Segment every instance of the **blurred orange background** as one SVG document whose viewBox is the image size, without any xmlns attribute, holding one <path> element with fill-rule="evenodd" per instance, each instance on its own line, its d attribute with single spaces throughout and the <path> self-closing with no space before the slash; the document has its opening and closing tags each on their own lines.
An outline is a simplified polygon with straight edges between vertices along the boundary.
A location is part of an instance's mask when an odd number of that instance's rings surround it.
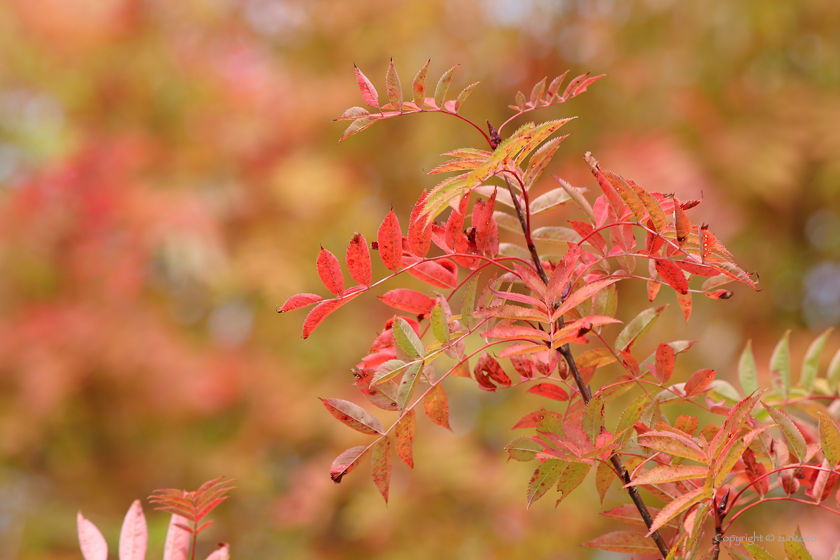
<svg viewBox="0 0 840 560">
<path fill-rule="evenodd" d="M 763 375 L 774 342 L 790 327 L 795 363 L 816 333 L 840 322 L 840 6 L 829 1 L 519 0 L 307 0 L 9 0 L 0 5 L 0 560 L 78 559 L 74 514 L 80 509 L 103 530 L 114 554 L 120 522 L 131 501 L 161 487 L 192 488 L 221 474 L 236 478 L 239 487 L 218 511 L 202 546 L 204 556 L 220 541 L 230 541 L 235 558 L 515 559 L 614 558 L 577 545 L 615 527 L 596 514 L 622 502 L 616 489 L 602 508 L 590 480 L 555 511 L 549 498 L 526 511 L 524 491 L 533 466 L 506 462 L 503 448 L 518 417 L 545 403 L 521 391 L 486 395 L 467 379 L 451 380 L 452 433 L 420 422 L 414 473 L 396 463 L 390 503 L 386 508 L 363 466 L 336 486 L 328 478 L 329 463 L 342 450 L 367 440 L 329 417 L 316 396 L 358 399 L 350 372 L 391 312 L 370 295 L 336 312 L 305 342 L 299 338 L 304 311 L 278 316 L 274 308 L 293 293 L 322 291 L 314 266 L 320 244 L 340 255 L 356 230 L 370 238 L 391 206 L 404 223 L 419 192 L 437 182 L 425 174 L 446 150 L 481 143 L 473 129 L 438 115 L 389 120 L 337 146 L 344 123 L 331 123 L 346 107 L 362 104 L 352 71 L 355 62 L 384 93 L 384 72 L 392 56 L 405 86 L 430 57 L 430 82 L 456 63 L 453 91 L 480 80 L 462 113 L 478 122 L 505 120 L 516 92 L 562 72 L 608 74 L 579 98 L 535 116 L 544 119 L 578 115 L 550 170 L 579 186 L 596 188 L 581 155 L 590 149 L 603 165 L 651 189 L 703 200 L 691 219 L 708 223 L 747 271 L 759 271 L 761 293 L 738 287 L 730 301 L 696 300 L 693 319 L 686 327 L 670 293 L 671 307 L 648 338 L 698 338 L 702 341 L 678 365 L 686 378 L 694 366 L 711 367 L 730 380 L 742 345 L 751 338 Z M 743 517 L 745 530 L 794 530 L 770 505 Z M 641 286 L 621 288 L 620 318 L 629 319 L 648 304 Z M 151 529 L 150 558 L 160 554 L 168 517 L 145 506 Z M 829 535 L 836 522 L 795 509 L 804 534 Z M 573 215 L 566 209 L 548 216 L 542 226 Z M 826 364 L 840 343 L 835 333 L 824 354 Z"/>
</svg>

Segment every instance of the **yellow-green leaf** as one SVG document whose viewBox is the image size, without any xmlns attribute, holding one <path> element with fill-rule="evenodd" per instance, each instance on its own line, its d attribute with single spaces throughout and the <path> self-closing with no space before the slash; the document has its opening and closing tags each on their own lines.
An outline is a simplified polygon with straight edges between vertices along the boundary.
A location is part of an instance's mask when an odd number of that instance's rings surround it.
<svg viewBox="0 0 840 560">
<path fill-rule="evenodd" d="M 791 449 L 801 463 L 805 458 L 807 447 L 805 439 L 790 417 L 784 411 L 768 405 L 762 402 L 763 406 L 767 411 L 781 430 Z"/>
<path fill-rule="evenodd" d="M 833 329 L 829 328 L 813 341 L 809 347 L 803 362 L 800 379 L 800 385 L 810 394 L 812 391 L 815 378 L 816 379 L 821 355 L 827 338 Z"/>
<path fill-rule="evenodd" d="M 777 344 L 771 356 L 770 367 L 771 377 L 776 388 L 784 400 L 788 399 L 790 392 L 790 372 L 791 368 L 790 359 L 789 340 L 790 330 L 788 330 Z"/>
<path fill-rule="evenodd" d="M 822 412 L 818 412 L 819 420 L 820 446 L 829 464 L 829 467 L 833 469 L 840 461 L 840 430 L 834 420 L 829 417 Z"/>
</svg>

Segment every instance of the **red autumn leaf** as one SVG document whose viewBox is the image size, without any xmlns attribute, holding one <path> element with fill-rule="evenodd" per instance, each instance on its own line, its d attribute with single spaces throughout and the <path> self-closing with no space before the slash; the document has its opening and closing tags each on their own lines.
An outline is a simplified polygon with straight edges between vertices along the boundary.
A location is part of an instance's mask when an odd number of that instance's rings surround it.
<svg viewBox="0 0 840 560">
<path fill-rule="evenodd" d="M 767 471 L 763 464 L 759 463 L 755 458 L 755 454 L 750 448 L 746 448 L 741 456 L 745 464 L 745 474 L 759 494 L 762 498 L 769 490 L 769 477 L 761 478 Z"/>
<path fill-rule="evenodd" d="M 424 190 L 414 206 L 410 218 L 408 232 L 409 245 L 411 253 L 419 257 L 425 257 L 430 249 L 432 225 L 427 223 L 423 217 L 423 210 L 428 191 Z"/>
<path fill-rule="evenodd" d="M 711 292 L 706 292 L 703 294 L 710 298 L 715 299 L 728 299 L 732 297 L 732 292 L 728 290 L 723 289 L 719 289 Z"/>
<path fill-rule="evenodd" d="M 367 105 L 373 107 L 379 108 L 378 94 L 375 88 L 368 78 L 363 74 L 359 68 L 354 65 L 358 85 L 360 90 Z"/>
<path fill-rule="evenodd" d="M 374 483 L 387 504 L 392 468 L 391 438 L 386 435 L 377 441 L 373 449 L 371 461 L 372 472 L 372 476 Z"/>
<path fill-rule="evenodd" d="M 720 274 L 717 270 L 711 267 L 685 260 L 674 261 L 675 264 L 687 272 L 700 276 L 712 277 Z"/>
<path fill-rule="evenodd" d="M 378 231 L 378 248 L 382 262 L 389 270 L 396 271 L 401 267 L 402 245 L 402 235 L 398 219 L 392 209 L 383 221 Z"/>
<path fill-rule="evenodd" d="M 680 308 L 683 311 L 686 322 L 688 321 L 691 314 L 692 308 L 692 298 L 690 292 L 683 294 L 677 292 L 676 294 Z"/>
<path fill-rule="evenodd" d="M 700 229 L 699 236 L 699 241 L 701 252 L 701 261 L 705 262 L 711 255 L 714 248 L 717 243 L 716 237 L 708 229 L 708 224 L 703 224 Z"/>
<path fill-rule="evenodd" d="M 543 408 L 537 411 L 532 412 L 526 415 L 517 422 L 510 430 L 536 427 L 547 415 L 553 415 L 558 419 L 562 419 L 562 415 L 556 412 L 547 410 Z"/>
<path fill-rule="evenodd" d="M 348 474 L 358 466 L 361 460 L 370 448 L 365 446 L 356 446 L 340 454 L 333 462 L 330 471 L 331 479 L 336 483 L 340 483 L 343 477 Z"/>
<path fill-rule="evenodd" d="M 320 399 L 329 412 L 340 421 L 346 425 L 362 433 L 370 435 L 383 434 L 384 429 L 380 421 L 369 413 L 354 403 L 345 400 L 337 399 Z"/>
<path fill-rule="evenodd" d="M 344 282 L 343 277 L 338 259 L 329 251 L 322 247 L 317 260 L 317 270 L 322 281 L 329 291 L 336 295 L 341 295 L 344 291 Z"/>
<path fill-rule="evenodd" d="M 693 373 L 685 384 L 684 389 L 685 395 L 688 397 L 694 396 L 700 393 L 709 386 L 716 375 L 716 371 L 712 369 L 700 369 Z"/>
<path fill-rule="evenodd" d="M 433 299 L 419 292 L 409 289 L 394 289 L 379 297 L 388 306 L 411 313 L 420 314 L 425 314 L 430 312 L 435 303 Z"/>
<path fill-rule="evenodd" d="M 667 383 L 671 376 L 675 365 L 675 359 L 676 355 L 674 349 L 668 344 L 662 343 L 658 345 L 656 352 L 654 375 L 660 383 Z"/>
<path fill-rule="evenodd" d="M 410 409 L 399 421 L 395 429 L 395 444 L 398 457 L 407 465 L 412 468 L 414 467 L 413 456 L 413 446 L 415 430 L 416 416 L 414 410 Z"/>
<path fill-rule="evenodd" d="M 617 216 L 621 215 L 625 207 L 624 202 L 613 186 L 599 168 L 598 162 L 589 151 L 584 156 L 585 161 L 587 162 L 593 175 L 604 193 L 610 205 L 615 212 Z"/>
<path fill-rule="evenodd" d="M 442 385 L 438 383 L 431 389 L 424 399 L 424 410 L 428 418 L 434 423 L 447 429 L 451 430 L 449 423 L 449 409 L 448 400 Z"/>
<path fill-rule="evenodd" d="M 277 310 L 278 313 L 283 313 L 311 305 L 323 301 L 323 298 L 319 295 L 307 293 L 301 293 L 291 297 L 284 303 L 282 307 Z"/>
<path fill-rule="evenodd" d="M 688 294 L 688 282 L 682 270 L 674 263 L 667 259 L 656 259 L 655 263 L 656 269 L 660 276 L 676 291 L 681 294 Z"/>
<path fill-rule="evenodd" d="M 682 247 L 687 242 L 691 229 L 691 223 L 685 212 L 676 199 L 674 199 L 674 217 L 677 241 L 679 246 Z"/>
<path fill-rule="evenodd" d="M 573 273 L 581 254 L 581 250 L 579 246 L 573 243 L 569 243 L 569 248 L 563 259 L 562 265 L 557 266 L 550 278 L 549 283 L 545 292 L 545 300 L 548 305 L 552 305 L 561 299 L 567 288 Z"/>
<path fill-rule="evenodd" d="M 553 383 L 540 383 L 529 388 L 527 392 L 533 394 L 559 401 L 565 401 L 569 399 L 569 395 L 564 389 Z"/>
<path fill-rule="evenodd" d="M 593 232 L 594 230 L 593 226 L 584 222 L 570 220 L 569 223 L 576 233 L 582 237 L 580 238 L 586 238 L 587 242 L 599 252 L 603 255 L 608 252 L 607 244 L 600 232 Z"/>
<path fill-rule="evenodd" d="M 346 254 L 346 261 L 350 274 L 359 284 L 369 286 L 372 280 L 371 259 L 367 243 L 363 235 L 359 233 L 355 233 L 348 247 Z"/>
<path fill-rule="evenodd" d="M 433 261 L 423 261 L 420 257 L 402 256 L 403 264 L 407 269 L 407 273 L 433 286 L 447 289 L 451 289 L 455 287 L 457 283 L 457 276 L 458 268 L 456 264 L 446 259 L 442 259 Z"/>
<path fill-rule="evenodd" d="M 486 338 L 513 339 L 519 339 L 523 338 L 534 339 L 549 341 L 550 337 L 549 333 L 536 329 L 522 325 L 500 325 L 487 330 L 483 335 Z"/>
<path fill-rule="evenodd" d="M 494 212 L 497 190 L 494 190 L 489 199 L 485 202 L 478 200 L 473 207 L 472 224 L 475 229 L 475 236 L 476 252 L 483 255 L 489 253 L 486 251 L 487 245 L 488 235 Z"/>
<path fill-rule="evenodd" d="M 475 377 L 479 384 L 480 388 L 491 391 L 495 391 L 496 387 L 493 381 L 503 386 L 507 387 L 511 385 L 511 381 L 497 360 L 485 352 L 480 355 L 473 372 Z"/>
<path fill-rule="evenodd" d="M 308 338 L 315 329 L 330 314 L 343 305 L 351 300 L 356 294 L 352 295 L 354 296 L 322 301 L 311 310 L 304 321 L 302 339 Z"/>
</svg>

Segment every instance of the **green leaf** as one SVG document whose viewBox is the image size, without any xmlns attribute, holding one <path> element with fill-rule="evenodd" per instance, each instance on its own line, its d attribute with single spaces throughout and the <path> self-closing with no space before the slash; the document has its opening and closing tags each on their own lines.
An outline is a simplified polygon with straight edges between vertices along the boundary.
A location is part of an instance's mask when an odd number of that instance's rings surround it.
<svg viewBox="0 0 840 560">
<path fill-rule="evenodd" d="M 623 431 L 638 422 L 651 397 L 650 394 L 645 393 L 632 402 L 624 411 L 621 416 L 616 429 L 616 433 L 624 433 L 620 438 L 620 443 L 625 443 L 632 437 L 633 433 L 631 430 Z"/>
<path fill-rule="evenodd" d="M 749 340 L 742 353 L 739 362 L 738 370 L 739 382 L 744 393 L 749 395 L 758 389 L 757 370 L 755 361 L 751 346 L 751 340 Z"/>
<path fill-rule="evenodd" d="M 591 468 L 591 465 L 586 463 L 569 463 L 561 474 L 558 480 L 557 489 L 561 494 L 560 499 L 556 502 L 555 506 L 568 496 L 576 488 L 581 484 Z"/>
<path fill-rule="evenodd" d="M 454 71 L 458 65 L 456 65 L 444 73 L 437 84 L 434 97 L 436 106 L 441 109 L 443 109 L 443 105 L 452 77 Z"/>
<path fill-rule="evenodd" d="M 734 560 L 753 560 L 752 557 L 737 549 L 725 546 L 724 548 L 727 552 L 732 558 Z"/>
<path fill-rule="evenodd" d="M 403 351 L 410 356 L 416 358 L 424 356 L 425 352 L 424 346 L 412 327 L 406 320 L 398 316 L 395 320 L 392 328 L 395 341 Z"/>
<path fill-rule="evenodd" d="M 478 275 L 475 275 L 466 285 L 463 297 L 461 312 L 461 322 L 470 329 L 474 324 L 473 314 L 475 310 L 477 288 L 479 279 Z"/>
<path fill-rule="evenodd" d="M 831 394 L 836 394 L 840 383 L 840 350 L 838 350 L 833 357 L 827 372 L 827 380 Z"/>
<path fill-rule="evenodd" d="M 803 362 L 800 380 L 800 385 L 805 388 L 809 395 L 812 393 L 814 380 L 816 379 L 821 355 L 823 351 L 825 344 L 827 338 L 833 329 L 829 328 L 813 341 L 809 347 Z"/>
<path fill-rule="evenodd" d="M 625 351 L 638 339 L 648 332 L 666 307 L 664 305 L 659 307 L 646 309 L 637 315 L 634 319 L 629 322 L 616 338 L 615 345 L 616 350 Z"/>
<path fill-rule="evenodd" d="M 531 215 L 533 215 L 553 209 L 565 203 L 571 199 L 568 194 L 563 188 L 557 188 L 549 191 L 531 201 L 529 206 Z"/>
<path fill-rule="evenodd" d="M 594 443 L 604 424 L 604 400 L 599 396 L 594 396 L 586 406 L 582 420 L 582 426 L 584 431 L 589 438 Z"/>
<path fill-rule="evenodd" d="M 442 304 L 438 301 L 431 311 L 431 324 L 434 335 L 441 344 L 448 344 L 450 340 L 450 328 L 442 308 Z"/>
<path fill-rule="evenodd" d="M 390 102 L 395 111 L 402 112 L 403 110 L 403 94 L 399 78 L 392 59 L 391 58 L 386 75 L 386 81 L 387 95 Z"/>
<path fill-rule="evenodd" d="M 754 560 L 774 560 L 772 556 L 763 549 L 757 545 L 753 543 L 745 541 L 744 544 L 745 548 L 749 551 Z"/>
<path fill-rule="evenodd" d="M 596 468 L 595 481 L 597 490 L 602 504 L 606 494 L 613 480 L 617 478 L 616 473 L 609 462 L 599 462 Z"/>
<path fill-rule="evenodd" d="M 509 455 L 509 458 L 517 461 L 526 462 L 533 460 L 537 453 L 544 450 L 544 446 L 532 437 L 518 437 L 509 443 L 505 448 Z"/>
<path fill-rule="evenodd" d="M 804 545 L 801 539 L 801 533 L 798 525 L 795 537 L 795 539 L 785 539 L 784 544 L 784 549 L 787 556 L 788 560 L 814 560 Z"/>
<path fill-rule="evenodd" d="M 789 341 L 790 330 L 788 330 L 776 346 L 771 356 L 770 367 L 771 377 L 775 386 L 782 398 L 786 400 L 789 396 L 790 392 L 790 375 L 791 371 Z"/>
<path fill-rule="evenodd" d="M 840 461 L 840 430 L 835 422 L 829 417 L 822 412 L 818 412 L 819 420 L 820 446 L 829 464 L 829 467 L 833 469 Z"/>
<path fill-rule="evenodd" d="M 457 113 L 469 95 L 472 91 L 480 82 L 476 82 L 471 84 L 464 88 L 458 96 L 454 106 L 454 111 Z"/>
<path fill-rule="evenodd" d="M 371 381 L 371 384 L 378 384 L 389 380 L 395 377 L 404 371 L 410 364 L 401 360 L 395 359 L 386 361 L 378 367 Z"/>
<path fill-rule="evenodd" d="M 405 409 L 417 385 L 418 380 L 421 376 L 419 375 L 423 364 L 420 360 L 412 363 L 403 377 L 397 391 L 397 402 L 400 413 Z"/>
<path fill-rule="evenodd" d="M 427 60 L 425 64 L 418 72 L 413 81 L 412 88 L 413 96 L 413 100 L 420 110 L 423 110 L 424 106 L 426 86 L 426 79 L 427 71 L 431 60 Z"/>
<path fill-rule="evenodd" d="M 807 448 L 806 442 L 803 436 L 790 417 L 784 411 L 768 405 L 762 402 L 763 407 L 764 407 L 781 430 L 789 445 L 789 449 L 796 455 L 797 459 L 801 462 L 805 459 Z"/>
<path fill-rule="evenodd" d="M 528 486 L 528 498 L 527 507 L 529 508 L 535 501 L 544 496 L 547 491 L 552 488 L 555 483 L 558 479 L 566 464 L 565 462 L 555 459 L 549 459 L 540 465 L 534 472 Z"/>
<path fill-rule="evenodd" d="M 355 120 L 350 124 L 343 134 L 339 141 L 340 142 L 362 131 L 371 126 L 380 118 L 378 115 L 369 115 L 371 116 L 362 117 Z"/>
</svg>

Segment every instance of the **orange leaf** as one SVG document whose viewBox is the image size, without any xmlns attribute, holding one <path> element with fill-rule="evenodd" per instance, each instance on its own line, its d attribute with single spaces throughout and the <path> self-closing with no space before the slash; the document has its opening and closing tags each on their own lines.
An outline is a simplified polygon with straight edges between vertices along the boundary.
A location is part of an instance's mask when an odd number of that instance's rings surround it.
<svg viewBox="0 0 840 560">
<path fill-rule="evenodd" d="M 699 394 L 708 387 L 717 374 L 714 369 L 700 369 L 692 374 L 684 386 L 684 391 L 687 398 Z"/>
</svg>

